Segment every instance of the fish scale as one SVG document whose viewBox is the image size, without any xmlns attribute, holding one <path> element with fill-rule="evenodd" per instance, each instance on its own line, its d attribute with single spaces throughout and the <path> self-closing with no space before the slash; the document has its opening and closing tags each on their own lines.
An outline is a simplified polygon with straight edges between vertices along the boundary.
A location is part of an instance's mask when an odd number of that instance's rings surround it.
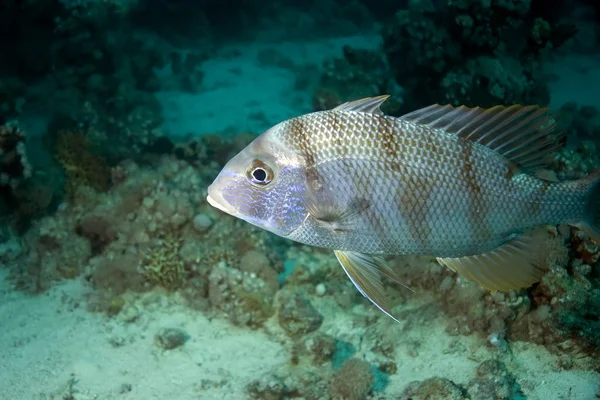
<svg viewBox="0 0 600 400">
<path fill-rule="evenodd" d="M 518 203 L 535 190 L 536 181 L 510 182 L 505 178 L 508 168 L 504 159 L 485 147 L 459 140 L 458 136 L 414 125 L 408 122 L 376 114 L 331 111 L 306 115 L 282 125 L 280 140 L 305 152 L 312 162 L 305 167 L 313 171 L 339 207 L 343 207 L 357 197 L 369 197 L 373 206 L 355 221 L 366 228 L 353 235 L 324 232 L 315 233 L 313 226 L 304 226 L 290 238 L 312 245 L 379 254 L 434 254 L 444 257 L 481 253 L 497 247 L 513 232 L 524 227 L 523 222 L 515 217 L 525 214 L 532 214 L 526 225 L 536 226 L 540 223 L 531 210 L 519 211 Z M 480 190 L 469 187 L 463 175 L 466 163 L 472 166 L 468 172 Z M 470 159 L 462 157 L 465 147 L 470 147 Z"/>
<path fill-rule="evenodd" d="M 383 260 L 385 255 L 429 255 L 456 272 L 488 289 L 505 291 L 527 287 L 538 281 L 544 272 L 540 245 L 548 235 L 542 225 L 569 224 L 584 230 L 596 240 L 600 240 L 600 171 L 578 181 L 556 182 L 540 178 L 551 154 L 561 145 L 564 134 L 559 131 L 556 118 L 546 109 L 533 106 L 498 106 L 488 109 L 432 105 L 397 118 L 384 115 L 379 109 L 387 95 L 345 103 L 331 110 L 312 113 L 281 122 L 264 133 L 228 162 L 208 190 L 207 202 L 221 210 L 283 237 L 309 245 L 333 249 L 336 257 L 357 289 L 381 310 L 394 318 L 381 281 L 384 276 L 399 282 L 397 272 Z"/>
</svg>

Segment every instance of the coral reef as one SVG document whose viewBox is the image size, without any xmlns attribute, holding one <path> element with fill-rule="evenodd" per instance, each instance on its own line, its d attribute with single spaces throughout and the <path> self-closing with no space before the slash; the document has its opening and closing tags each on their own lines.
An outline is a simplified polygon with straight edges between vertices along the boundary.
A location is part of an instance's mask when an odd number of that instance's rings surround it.
<svg viewBox="0 0 600 400">
<path fill-rule="evenodd" d="M 403 99 L 402 103 L 391 105 L 387 112 L 396 115 L 434 103 L 488 107 L 498 104 L 549 104 L 549 93 L 543 69 L 541 52 L 556 49 L 576 33 L 574 25 L 555 24 L 553 16 L 545 16 L 545 11 L 533 6 L 530 1 L 512 2 L 450 1 L 443 5 L 430 1 L 409 2 L 407 9 L 400 9 L 392 20 L 385 25 L 382 33 L 384 58 L 378 53 L 345 48 L 344 58 L 331 60 L 325 64 L 320 86 L 314 96 L 314 107 L 320 110 L 353 98 L 365 97 L 386 92 Z M 527 33 L 517 36 L 514 32 Z"/>
<path fill-rule="evenodd" d="M 153 94 L 160 86 L 155 69 L 166 65 L 168 49 L 149 34 L 143 34 L 134 28 L 128 16 L 137 5 L 136 1 L 119 2 L 115 1 L 53 1 L 49 2 L 10 2 L 2 5 L 1 22 L 3 37 L 16 39 L 0 50 L 4 60 L 10 60 L 0 68 L 0 102 L 3 106 L 2 114 L 13 117 L 29 110 L 44 109 L 47 118 L 56 120 L 62 129 L 84 126 L 86 134 L 111 144 L 103 150 L 113 159 L 136 156 L 152 140 L 161 121 L 161 106 Z M 27 26 L 37 29 L 23 29 Z"/>
<path fill-rule="evenodd" d="M 13 124 L 0 125 L 0 187 L 8 186 L 13 190 L 21 183 L 32 175 L 32 168 L 28 160 L 27 155 L 25 141 L 25 135 L 14 122 Z"/>
<path fill-rule="evenodd" d="M 369 363 L 363 360 L 353 358 L 346 361 L 340 370 L 335 373 L 330 386 L 330 392 L 333 400 L 359 400 L 365 398 L 371 389 L 374 383 L 374 377 Z"/>
<path fill-rule="evenodd" d="M 90 143 L 85 132 L 79 131 L 62 131 L 57 133 L 55 149 L 55 157 L 62 167 L 66 175 L 67 179 L 65 191 L 68 197 L 72 197 L 78 187 L 87 186 L 101 192 L 107 191 L 109 187 L 111 178 L 110 169 L 104 158 L 92 152 Z"/>
<path fill-rule="evenodd" d="M 382 106 L 386 113 L 393 115 L 397 114 L 403 98 L 402 90 L 395 81 L 385 57 L 376 51 L 354 48 L 350 46 L 343 46 L 343 57 L 328 59 L 323 66 L 323 72 L 318 83 L 318 87 L 313 95 L 313 109 L 318 110 L 330 109 L 344 102 L 361 98 L 374 96 L 386 93 L 394 95 Z"/>
</svg>

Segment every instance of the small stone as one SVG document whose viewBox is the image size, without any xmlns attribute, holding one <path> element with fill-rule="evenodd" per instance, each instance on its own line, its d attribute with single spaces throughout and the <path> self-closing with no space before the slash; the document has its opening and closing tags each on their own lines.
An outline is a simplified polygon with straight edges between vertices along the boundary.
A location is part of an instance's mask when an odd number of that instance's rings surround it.
<svg viewBox="0 0 600 400">
<path fill-rule="evenodd" d="M 324 296 L 325 295 L 327 291 L 326 287 L 323 283 L 319 283 L 316 287 L 315 290 L 315 294 L 320 297 Z"/>
<path fill-rule="evenodd" d="M 109 339 L 109 343 L 115 348 L 124 346 L 126 341 L 124 340 L 126 339 L 121 336 L 114 336 Z"/>
<path fill-rule="evenodd" d="M 122 383 L 120 387 L 120 393 L 122 394 L 127 393 L 132 391 L 132 385 L 128 383 Z"/>
<path fill-rule="evenodd" d="M 212 220 L 208 215 L 204 214 L 199 214 L 194 217 L 193 222 L 193 226 L 194 228 L 197 232 L 202 233 L 206 232 L 212 225 L 213 221 Z"/>
<path fill-rule="evenodd" d="M 183 345 L 187 341 L 188 336 L 183 330 L 175 328 L 162 328 L 155 336 L 155 344 L 159 347 L 168 350 L 174 349 Z"/>
</svg>

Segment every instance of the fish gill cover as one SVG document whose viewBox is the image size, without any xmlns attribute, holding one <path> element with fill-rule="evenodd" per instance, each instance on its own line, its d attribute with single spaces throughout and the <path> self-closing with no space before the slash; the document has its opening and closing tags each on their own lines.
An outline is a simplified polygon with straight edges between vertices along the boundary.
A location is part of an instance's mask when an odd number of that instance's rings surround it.
<svg viewBox="0 0 600 400">
<path fill-rule="evenodd" d="M 568 138 L 548 167 L 559 180 L 581 179 L 600 167 L 600 102 L 600 8 L 595 1 L 489 0 L 406 1 L 98 0 L 7 0 L 0 2 L 0 312 L 0 399 L 244 399 L 469 399 L 558 398 L 591 399 L 600 396 L 600 245 L 578 228 L 548 226 L 543 250 L 545 274 L 529 288 L 504 293 L 488 291 L 426 257 L 388 257 L 388 264 L 411 292 L 389 280 L 382 283 L 399 323 L 385 316 L 356 290 L 331 252 L 294 243 L 218 211 L 206 203 L 207 188 L 225 164 L 261 133 L 279 122 L 313 111 L 329 110 L 347 101 L 390 93 L 381 110 L 396 117 L 434 103 L 486 107 L 515 104 L 549 106 L 558 112 Z"/>
</svg>

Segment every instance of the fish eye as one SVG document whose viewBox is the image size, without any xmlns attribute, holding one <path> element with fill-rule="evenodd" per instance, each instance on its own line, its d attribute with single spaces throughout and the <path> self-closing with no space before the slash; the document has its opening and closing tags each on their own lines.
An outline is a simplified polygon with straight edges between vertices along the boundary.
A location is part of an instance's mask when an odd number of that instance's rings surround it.
<svg viewBox="0 0 600 400">
<path fill-rule="evenodd" d="M 263 162 L 259 160 L 254 160 L 249 168 L 248 167 L 247 176 L 248 178 L 253 185 L 260 186 L 265 186 L 271 182 L 273 178 L 273 171 L 268 165 Z"/>
</svg>

